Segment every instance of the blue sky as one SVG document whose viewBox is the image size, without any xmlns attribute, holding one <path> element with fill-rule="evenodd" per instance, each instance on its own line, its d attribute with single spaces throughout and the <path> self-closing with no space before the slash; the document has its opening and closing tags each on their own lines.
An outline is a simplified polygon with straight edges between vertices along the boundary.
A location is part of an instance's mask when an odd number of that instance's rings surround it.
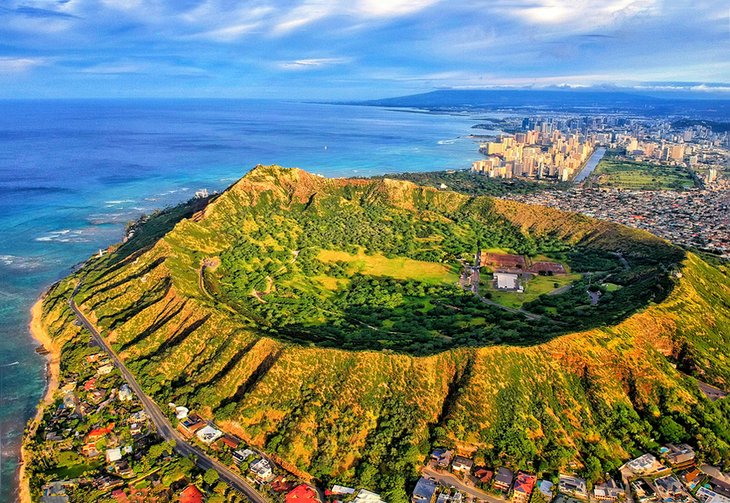
<svg viewBox="0 0 730 503">
<path fill-rule="evenodd" d="M 214 97 L 344 99 L 387 97 L 444 88 L 587 86 L 618 86 L 645 89 L 691 89 L 700 94 L 708 90 L 730 92 L 730 7 L 723 1 L 685 0 L 605 0 L 599 1 L 507 0 L 478 1 L 470 0 L 249 0 L 0 0 L 0 97 Z"/>
</svg>

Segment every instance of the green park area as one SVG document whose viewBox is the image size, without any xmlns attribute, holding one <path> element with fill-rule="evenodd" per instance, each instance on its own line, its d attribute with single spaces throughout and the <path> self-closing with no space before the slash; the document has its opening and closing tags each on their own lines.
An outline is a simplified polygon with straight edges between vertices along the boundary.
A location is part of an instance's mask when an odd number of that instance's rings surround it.
<svg viewBox="0 0 730 503">
<path fill-rule="evenodd" d="M 430 262 L 401 257 L 389 258 L 381 254 L 366 254 L 362 249 L 355 255 L 342 250 L 319 250 L 318 259 L 325 264 L 338 263 L 347 263 L 349 275 L 357 273 L 369 276 L 393 278 L 399 280 L 416 280 L 428 284 L 455 284 L 458 280 L 458 274 L 453 267 L 442 263 Z"/>
<path fill-rule="evenodd" d="M 682 190 L 691 188 L 695 186 L 695 181 L 690 171 L 683 167 L 677 166 L 657 165 L 646 163 L 623 160 L 612 158 L 603 158 L 589 180 L 591 185 L 603 188 L 612 188 L 634 190 Z"/>
</svg>

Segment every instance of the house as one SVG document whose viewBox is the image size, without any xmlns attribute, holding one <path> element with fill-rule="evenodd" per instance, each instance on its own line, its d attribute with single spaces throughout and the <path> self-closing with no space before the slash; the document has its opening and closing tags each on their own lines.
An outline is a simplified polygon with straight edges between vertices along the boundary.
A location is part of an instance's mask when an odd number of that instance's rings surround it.
<svg viewBox="0 0 730 503">
<path fill-rule="evenodd" d="M 653 455 L 649 454 L 645 454 L 637 458 L 628 462 L 625 466 L 629 468 L 634 474 L 639 475 L 652 473 L 662 468 Z"/>
<path fill-rule="evenodd" d="M 120 479 L 115 477 L 109 476 L 96 477 L 98 478 L 93 479 L 92 484 L 96 488 L 101 490 L 108 491 L 121 486 L 125 483 Z"/>
<path fill-rule="evenodd" d="M 101 376 L 110 374 L 114 368 L 115 367 L 111 364 L 107 364 L 102 366 L 97 369 L 97 375 Z"/>
<path fill-rule="evenodd" d="M 585 480 L 581 478 L 573 476 L 560 474 L 558 488 L 561 493 L 581 499 L 588 499 L 587 485 Z"/>
<path fill-rule="evenodd" d="M 130 426 L 130 434 L 133 436 L 139 435 L 142 432 L 143 424 L 139 423 L 132 423 Z"/>
<path fill-rule="evenodd" d="M 487 469 L 483 467 L 480 467 L 474 470 L 474 476 L 483 484 L 489 484 L 491 481 L 494 475 L 493 471 Z"/>
<path fill-rule="evenodd" d="M 204 496 L 202 492 L 194 485 L 190 483 L 179 495 L 179 499 L 180 503 L 204 503 Z"/>
<path fill-rule="evenodd" d="M 208 445 L 212 444 L 216 440 L 222 436 L 223 436 L 223 432 L 209 425 L 205 425 L 204 427 L 200 429 L 196 432 L 196 436 L 200 439 L 200 441 Z"/>
<path fill-rule="evenodd" d="M 554 485 L 551 481 L 545 480 L 539 480 L 537 483 L 537 487 L 540 492 L 543 496 L 548 502 L 552 500 L 554 495 Z"/>
<path fill-rule="evenodd" d="M 697 498 L 704 503 L 730 503 L 730 494 L 726 495 L 717 492 L 710 488 L 705 486 L 701 486 L 696 493 Z"/>
<path fill-rule="evenodd" d="M 692 447 L 686 444 L 675 445 L 673 444 L 668 444 L 662 448 L 662 455 L 673 468 L 678 469 L 686 468 L 692 465 L 695 459 L 695 452 Z"/>
<path fill-rule="evenodd" d="M 654 481 L 654 485 L 657 494 L 665 503 L 687 503 L 693 500 L 691 496 L 686 491 L 678 479 L 673 475 L 658 478 Z"/>
<path fill-rule="evenodd" d="M 41 500 L 44 503 L 68 503 L 69 499 L 65 490 L 69 487 L 76 484 L 69 481 L 54 481 L 43 486 Z"/>
<path fill-rule="evenodd" d="M 430 503 L 432 500 L 438 485 L 433 481 L 422 476 L 418 481 L 414 489 L 411 499 L 412 503 Z"/>
<path fill-rule="evenodd" d="M 125 493 L 123 489 L 115 489 L 117 490 L 112 491 L 111 495 L 114 500 L 118 503 L 127 503 L 130 501 L 129 500 L 126 493 Z"/>
<path fill-rule="evenodd" d="M 231 449 L 237 449 L 240 443 L 240 441 L 234 437 L 226 434 L 220 439 L 219 443 L 220 443 Z"/>
<path fill-rule="evenodd" d="M 452 465 L 452 469 L 454 472 L 458 472 L 466 474 L 470 474 L 473 464 L 473 460 L 462 456 L 454 456 L 454 459 Z"/>
<path fill-rule="evenodd" d="M 645 503 L 652 502 L 656 501 L 656 496 L 654 492 L 651 488 L 645 481 L 639 479 L 631 482 L 631 487 L 635 496 L 635 500 L 641 503 Z"/>
<path fill-rule="evenodd" d="M 369 491 L 365 489 L 361 489 L 357 494 L 357 496 L 353 499 L 351 503 L 387 503 L 383 500 L 382 500 L 379 494 Z"/>
<path fill-rule="evenodd" d="M 463 499 L 463 494 L 460 492 L 456 492 L 453 494 L 443 492 L 443 493 L 439 494 L 438 499 L 437 497 L 436 503 L 461 503 Z"/>
<path fill-rule="evenodd" d="M 132 478 L 135 474 L 128 462 L 124 460 L 121 460 L 114 463 L 113 467 L 115 472 L 120 476 L 124 478 Z"/>
<path fill-rule="evenodd" d="M 99 455 L 100 454 L 96 447 L 96 444 L 92 442 L 93 443 L 88 443 L 83 446 L 82 447 L 81 452 L 83 456 L 90 457 L 95 457 Z"/>
<path fill-rule="evenodd" d="M 122 459 L 122 454 L 121 449 L 117 447 L 118 448 L 108 449 L 106 450 L 105 457 L 107 463 L 113 463 Z"/>
<path fill-rule="evenodd" d="M 499 271 L 494 273 L 495 287 L 500 290 L 508 290 L 522 292 L 523 288 L 521 284 L 519 274 L 508 272 L 503 271 Z"/>
<path fill-rule="evenodd" d="M 87 436 L 86 439 L 87 442 L 95 442 L 105 437 L 105 436 L 113 431 L 115 424 L 111 423 L 109 426 L 101 428 L 96 428 L 91 430 Z"/>
<path fill-rule="evenodd" d="M 125 383 L 119 388 L 118 395 L 118 399 L 123 402 L 131 401 L 135 397 L 133 393 L 129 386 Z"/>
<path fill-rule="evenodd" d="M 710 486 L 715 492 L 724 497 L 730 498 L 730 482 L 727 481 L 727 477 L 722 479 L 712 476 L 708 482 Z"/>
<path fill-rule="evenodd" d="M 92 377 L 85 382 L 83 386 L 84 391 L 88 391 L 87 392 L 95 390 L 96 380 L 98 380 L 94 377 Z"/>
<path fill-rule="evenodd" d="M 554 262 L 541 261 L 533 263 L 529 268 L 528 271 L 534 274 L 550 276 L 557 275 L 562 275 L 566 274 L 566 270 L 562 264 Z"/>
<path fill-rule="evenodd" d="M 447 468 L 451 463 L 453 452 L 445 448 L 436 448 L 431 454 L 431 459 L 435 462 L 438 467 L 443 468 Z"/>
<path fill-rule="evenodd" d="M 130 415 L 130 417 L 128 421 L 131 423 L 136 422 L 141 422 L 146 420 L 147 419 L 147 415 L 144 410 L 140 410 Z"/>
<path fill-rule="evenodd" d="M 599 501 L 611 501 L 624 500 L 626 497 L 625 490 L 611 478 L 606 483 L 600 484 L 594 486 L 594 498 Z"/>
<path fill-rule="evenodd" d="M 250 465 L 249 469 L 254 475 L 259 482 L 267 482 L 274 479 L 273 468 L 270 462 L 265 458 L 261 458 Z"/>
<path fill-rule="evenodd" d="M 350 495 L 355 493 L 355 489 L 353 488 L 348 487 L 339 485 L 333 485 L 331 490 L 327 492 L 331 495 Z"/>
<path fill-rule="evenodd" d="M 493 488 L 500 491 L 504 492 L 508 492 L 512 485 L 513 479 L 513 475 L 512 471 L 504 467 L 497 468 L 496 476 L 494 477 Z"/>
<path fill-rule="evenodd" d="M 89 393 L 88 398 L 87 396 L 88 401 L 95 405 L 96 405 L 102 402 L 106 396 L 106 392 L 105 390 L 101 390 L 95 389 Z"/>
<path fill-rule="evenodd" d="M 287 494 L 285 498 L 285 503 L 319 503 L 318 495 L 315 489 L 305 484 L 300 484 Z"/>
<path fill-rule="evenodd" d="M 522 472 L 518 472 L 514 485 L 512 499 L 513 502 L 518 503 L 527 503 L 529 500 L 537 480 L 535 476 Z"/>
<path fill-rule="evenodd" d="M 178 423 L 177 428 L 184 435 L 189 438 L 196 432 L 206 426 L 206 423 L 202 421 L 200 417 L 196 415 L 190 415 L 184 420 Z"/>
<path fill-rule="evenodd" d="M 246 449 L 244 450 L 238 450 L 233 452 L 232 455 L 233 460 L 236 465 L 239 465 L 249 457 L 255 454 L 251 449 Z"/>
<path fill-rule="evenodd" d="M 175 407 L 175 413 L 176 417 L 178 420 L 182 420 L 186 418 L 187 417 L 189 413 L 189 409 L 186 407 L 182 406 L 179 406 Z"/>
<path fill-rule="evenodd" d="M 286 477 L 288 476 L 278 475 L 270 484 L 270 489 L 276 493 L 282 494 L 290 492 L 297 484 L 296 480 L 291 480 Z"/>
</svg>

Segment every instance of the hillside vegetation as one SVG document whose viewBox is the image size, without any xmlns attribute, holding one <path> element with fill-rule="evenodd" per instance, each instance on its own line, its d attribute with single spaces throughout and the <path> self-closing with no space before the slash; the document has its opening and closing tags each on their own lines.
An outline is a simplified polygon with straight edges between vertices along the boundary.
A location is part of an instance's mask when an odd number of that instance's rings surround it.
<svg viewBox="0 0 730 503">
<path fill-rule="evenodd" d="M 134 247 L 134 239 L 150 238 L 142 224 L 133 239 L 105 258 L 94 260 L 50 291 L 43 306 L 49 319 L 70 321 L 65 298 L 74 282 L 84 279 L 76 301 L 103 332 L 157 402 L 185 404 L 269 452 L 295 470 L 325 482 L 355 483 L 381 492 L 388 502 L 403 501 L 431 447 L 446 444 L 476 455 L 476 461 L 551 472 L 575 462 L 584 475 L 593 481 L 631 455 L 662 441 L 694 440 L 707 461 L 730 464 L 730 407 L 726 399 L 710 403 L 698 390 L 695 377 L 726 389 L 730 381 L 730 281 L 725 272 L 649 234 L 555 210 L 425 188 L 404 181 L 328 179 L 279 167 L 258 167 L 202 209 L 179 222 L 150 246 Z M 456 285 L 461 260 L 470 259 L 478 248 L 500 248 L 529 255 L 543 254 L 568 263 L 574 273 L 586 272 L 619 288 L 607 288 L 598 305 L 590 306 L 584 277 L 563 295 L 541 296 L 525 305 L 537 320 L 483 303 Z"/>
</svg>

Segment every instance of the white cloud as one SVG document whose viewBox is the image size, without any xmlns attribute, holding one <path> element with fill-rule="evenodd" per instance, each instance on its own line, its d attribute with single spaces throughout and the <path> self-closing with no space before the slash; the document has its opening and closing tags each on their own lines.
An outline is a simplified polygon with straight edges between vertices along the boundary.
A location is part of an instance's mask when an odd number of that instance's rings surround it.
<svg viewBox="0 0 730 503">
<path fill-rule="evenodd" d="M 47 64 L 47 60 L 42 58 L 12 57 L 0 57 L 0 75 L 6 75 L 22 73 L 28 71 L 33 68 Z"/>
<path fill-rule="evenodd" d="M 186 76 L 193 77 L 206 76 L 208 72 L 200 68 L 189 66 L 148 62 L 144 61 L 140 62 L 130 61 L 117 61 L 119 62 L 104 63 L 87 67 L 79 70 L 80 73 L 102 75 L 152 74 L 170 76 Z"/>
<path fill-rule="evenodd" d="M 361 15 L 370 16 L 385 17 L 400 16 L 410 14 L 424 9 L 439 2 L 439 0 L 361 0 L 355 3 L 356 9 Z"/>
<path fill-rule="evenodd" d="M 282 61 L 277 66 L 282 69 L 289 70 L 303 70 L 314 69 L 329 66 L 348 63 L 352 60 L 349 58 L 311 58 L 309 59 L 301 59 L 290 61 Z"/>
<path fill-rule="evenodd" d="M 594 29 L 613 24 L 624 19 L 643 14 L 656 14 L 659 10 L 659 0 L 630 0 L 582 1 L 568 2 L 561 0 L 521 0 L 516 2 L 510 1 L 502 7 L 498 5 L 496 9 L 528 25 L 561 26 L 570 32 Z"/>
</svg>

